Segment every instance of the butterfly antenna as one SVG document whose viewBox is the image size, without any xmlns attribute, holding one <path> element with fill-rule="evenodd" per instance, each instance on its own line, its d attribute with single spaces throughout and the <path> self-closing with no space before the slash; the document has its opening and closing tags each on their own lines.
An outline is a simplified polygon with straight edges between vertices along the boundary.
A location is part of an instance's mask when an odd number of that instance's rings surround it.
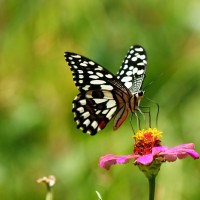
<svg viewBox="0 0 200 200">
<path fill-rule="evenodd" d="M 134 114 L 137 120 L 137 124 L 139 131 L 141 127 L 140 123 L 140 119 L 137 113 L 138 112 L 134 112 Z"/>
<path fill-rule="evenodd" d="M 150 81 L 143 89 L 144 90 L 154 83 L 161 77 L 163 76 L 163 73 L 161 73 L 159 77 L 158 75 L 157 78 Z"/>
</svg>

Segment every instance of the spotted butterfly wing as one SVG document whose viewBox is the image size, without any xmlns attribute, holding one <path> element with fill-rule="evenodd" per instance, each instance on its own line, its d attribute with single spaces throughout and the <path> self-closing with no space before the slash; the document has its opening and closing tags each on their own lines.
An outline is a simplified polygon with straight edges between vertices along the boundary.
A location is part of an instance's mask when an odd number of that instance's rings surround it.
<svg viewBox="0 0 200 200">
<path fill-rule="evenodd" d="M 125 57 L 125 58 L 119 71 L 117 74 L 117 78 L 123 82 L 126 87 L 130 90 L 133 95 L 138 93 L 141 89 L 143 81 L 145 76 L 147 61 L 147 56 L 145 51 L 141 46 L 137 45 L 133 46 L 132 46 Z"/>
<path fill-rule="evenodd" d="M 82 131 L 91 135 L 95 135 L 98 131 L 102 130 L 114 116 L 114 130 L 118 129 L 127 117 L 129 112 L 134 112 L 138 105 L 137 94 L 132 94 L 128 87 L 126 87 L 126 82 L 123 81 L 127 74 L 121 72 L 123 65 L 119 72 L 118 78 L 110 72 L 104 68 L 93 61 L 83 56 L 73 53 L 69 52 L 65 52 L 65 58 L 72 72 L 73 79 L 80 92 L 73 101 L 73 107 L 74 119 L 77 124 L 77 128 L 81 129 Z M 135 53 L 129 58 L 127 57 L 128 60 L 135 56 Z M 133 47 L 130 49 L 134 49 L 136 47 Z M 122 78 L 122 81 L 118 80 Z"/>
</svg>

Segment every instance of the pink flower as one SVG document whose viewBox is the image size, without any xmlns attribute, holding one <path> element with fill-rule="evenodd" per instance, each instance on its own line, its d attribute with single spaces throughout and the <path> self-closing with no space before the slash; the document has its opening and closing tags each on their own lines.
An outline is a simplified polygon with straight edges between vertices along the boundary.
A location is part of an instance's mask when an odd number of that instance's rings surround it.
<svg viewBox="0 0 200 200">
<path fill-rule="evenodd" d="M 165 161 L 172 162 L 178 159 L 182 159 L 188 157 L 186 156 L 190 156 L 195 159 L 199 159 L 199 155 L 194 149 L 194 145 L 193 143 L 183 144 L 176 146 L 172 148 L 168 148 L 167 146 L 161 146 L 161 142 L 160 140 L 161 136 L 161 132 L 156 129 L 152 129 L 150 128 L 146 130 L 142 130 L 138 131 L 134 137 L 135 139 L 134 151 L 133 154 L 120 156 L 116 156 L 112 154 L 109 154 L 100 158 L 100 162 L 99 163 L 100 167 L 104 168 L 108 170 L 109 170 L 112 165 L 117 164 L 125 164 L 131 161 L 136 165 L 150 165 L 153 163 L 159 164 L 158 165 Z"/>
</svg>

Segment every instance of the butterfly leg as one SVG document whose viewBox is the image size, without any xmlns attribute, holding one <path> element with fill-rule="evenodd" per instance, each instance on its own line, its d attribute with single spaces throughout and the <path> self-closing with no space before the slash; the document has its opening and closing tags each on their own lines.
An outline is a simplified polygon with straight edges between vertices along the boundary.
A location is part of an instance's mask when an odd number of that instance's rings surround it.
<svg viewBox="0 0 200 200">
<path fill-rule="evenodd" d="M 136 110 L 139 111 L 140 114 L 142 115 L 143 118 L 145 123 L 146 122 L 146 118 L 144 112 L 138 107 Z M 139 120 L 139 129 L 141 129 L 141 124 L 140 124 L 140 120 Z M 140 118 L 137 116 L 138 119 Z M 136 113 L 136 112 L 135 112 Z M 137 115 L 137 114 L 136 115 Z"/>
<path fill-rule="evenodd" d="M 134 129 L 132 123 L 133 116 L 135 116 L 137 123 L 138 128 L 140 131 L 141 127 L 140 122 L 140 118 L 139 118 L 137 113 L 135 112 L 131 114 L 130 121 L 131 127 L 133 131 L 134 135 L 135 134 L 135 130 Z"/>
<path fill-rule="evenodd" d="M 135 131 L 132 124 L 133 114 L 134 113 L 131 113 L 130 122 L 131 127 L 134 134 L 135 136 Z"/>
<path fill-rule="evenodd" d="M 156 127 L 158 127 L 158 118 L 160 107 L 159 109 L 159 104 L 157 103 L 156 102 L 157 108 L 156 121 Z"/>
<path fill-rule="evenodd" d="M 135 117 L 136 117 L 138 129 L 140 130 L 141 128 L 141 124 L 140 119 L 137 113 L 138 112 L 134 112 Z"/>
<path fill-rule="evenodd" d="M 145 113 L 147 113 L 148 117 L 149 124 L 148 125 L 151 129 L 151 107 L 147 106 L 140 106 L 140 108 L 148 109 L 146 110 L 148 111 L 143 111 L 143 115 Z M 146 120 L 145 123 L 146 125 Z"/>
<path fill-rule="evenodd" d="M 159 104 L 155 101 L 150 99 L 145 96 L 144 95 L 145 99 L 146 99 L 151 102 L 155 104 L 156 104 L 157 109 L 156 116 L 156 127 L 158 127 L 158 118 L 160 109 Z"/>
</svg>

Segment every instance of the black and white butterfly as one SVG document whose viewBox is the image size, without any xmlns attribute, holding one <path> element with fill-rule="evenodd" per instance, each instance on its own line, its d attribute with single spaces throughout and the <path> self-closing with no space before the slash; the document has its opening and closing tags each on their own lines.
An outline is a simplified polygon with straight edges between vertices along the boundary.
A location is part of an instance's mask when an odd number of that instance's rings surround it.
<svg viewBox="0 0 200 200">
<path fill-rule="evenodd" d="M 126 56 L 119 71 L 116 76 L 95 62 L 85 57 L 75 53 L 65 52 L 64 56 L 72 72 L 73 79 L 80 92 L 73 101 L 73 107 L 74 119 L 77 124 L 77 128 L 81 129 L 85 133 L 92 135 L 95 135 L 99 131 L 105 128 L 108 122 L 114 117 L 114 125 L 113 129 L 117 130 L 125 120 L 129 113 L 134 113 L 139 107 L 140 101 L 145 92 L 141 89 L 145 74 L 147 62 L 147 56 L 144 48 L 138 45 L 135 45 L 131 47 Z"/>
</svg>

